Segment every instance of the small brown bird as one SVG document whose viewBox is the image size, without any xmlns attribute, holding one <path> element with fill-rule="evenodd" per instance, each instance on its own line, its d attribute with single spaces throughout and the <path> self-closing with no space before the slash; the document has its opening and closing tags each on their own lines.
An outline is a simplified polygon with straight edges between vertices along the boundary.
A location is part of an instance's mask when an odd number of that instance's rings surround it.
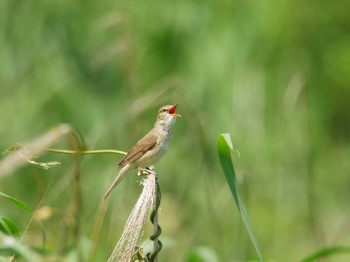
<svg viewBox="0 0 350 262">
<path fill-rule="evenodd" d="M 104 195 L 104 199 L 108 197 L 111 192 L 121 181 L 129 170 L 133 168 L 147 167 L 154 164 L 165 154 L 172 136 L 173 127 L 175 126 L 176 118 L 182 116 L 176 113 L 177 104 L 175 105 L 168 105 L 164 106 L 159 109 L 156 121 L 152 130 L 147 133 L 142 139 L 138 141 L 134 147 L 129 150 L 127 154 L 118 165 L 120 169 L 121 168 L 117 176 L 110 187 Z"/>
</svg>

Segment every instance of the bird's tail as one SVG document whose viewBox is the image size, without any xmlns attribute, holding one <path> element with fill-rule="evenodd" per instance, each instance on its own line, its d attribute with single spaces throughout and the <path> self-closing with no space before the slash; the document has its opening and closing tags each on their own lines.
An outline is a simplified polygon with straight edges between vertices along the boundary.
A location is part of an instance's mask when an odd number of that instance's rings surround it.
<svg viewBox="0 0 350 262">
<path fill-rule="evenodd" d="M 128 164 L 121 168 L 118 174 L 112 184 L 107 191 L 104 196 L 104 199 L 106 199 L 113 189 L 119 184 L 131 167 L 129 164 Z"/>
</svg>

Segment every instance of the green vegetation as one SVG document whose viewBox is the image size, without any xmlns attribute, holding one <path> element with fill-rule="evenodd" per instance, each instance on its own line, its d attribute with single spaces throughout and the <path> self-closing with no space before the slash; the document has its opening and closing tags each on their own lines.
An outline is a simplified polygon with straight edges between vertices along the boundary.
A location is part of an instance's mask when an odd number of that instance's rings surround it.
<svg viewBox="0 0 350 262">
<path fill-rule="evenodd" d="M 239 191 L 239 187 L 234 168 L 232 163 L 231 156 L 231 152 L 235 152 L 234 151 L 230 135 L 228 134 L 220 134 L 218 138 L 218 151 L 220 162 L 222 167 L 228 184 L 238 209 L 242 217 L 242 219 L 247 229 L 249 235 L 254 246 L 261 261 L 263 261 L 262 253 L 255 236 L 250 221 L 247 211 L 245 207 L 244 202 L 241 197 Z"/>
<path fill-rule="evenodd" d="M 268 261 L 310 261 L 326 255 L 329 261 L 347 261 L 350 256 L 349 204 L 350 136 L 350 57 L 349 16 L 350 4 L 346 1 L 190 1 L 70 1 L 66 0 L 38 1 L 2 0 L 0 4 L 0 152 L 17 144 L 33 143 L 35 138 L 52 134 L 48 147 L 69 150 L 111 149 L 126 151 L 152 127 L 159 105 L 179 102 L 178 112 L 184 117 L 178 119 L 168 154 L 157 166 L 162 195 L 159 223 L 162 227 L 160 261 L 250 261 L 259 259 L 236 207 L 221 167 L 216 146 L 218 134 L 229 132 L 240 157 L 232 154 L 242 199 L 264 258 Z M 102 196 L 117 171 L 117 163 L 123 156 L 116 154 L 74 155 L 45 152 L 36 148 L 39 158 L 32 159 L 35 163 L 16 162 L 16 168 L 0 179 L 0 261 L 8 254 L 18 253 L 29 259 L 64 258 L 68 261 L 107 261 L 120 236 L 125 223 L 141 191 L 136 171 L 130 174 L 111 195 L 108 203 L 102 202 Z M 73 137 L 62 133 L 50 133 L 62 123 L 67 123 L 81 134 Z M 11 250 L 3 247 L 8 235 L 16 235 Z M 145 231 L 144 238 L 151 235 L 153 230 L 150 222 Z M 146 254 L 152 243 L 149 239 L 144 246 Z M 11 154 L 1 154 L 0 163 Z"/>
</svg>

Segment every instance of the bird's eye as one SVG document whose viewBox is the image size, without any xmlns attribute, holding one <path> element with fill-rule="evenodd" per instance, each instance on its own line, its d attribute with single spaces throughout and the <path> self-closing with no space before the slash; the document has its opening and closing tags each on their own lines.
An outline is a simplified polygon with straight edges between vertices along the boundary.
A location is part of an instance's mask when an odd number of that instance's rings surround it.
<svg viewBox="0 0 350 262">
<path fill-rule="evenodd" d="M 162 109 L 161 112 L 167 112 L 169 110 L 167 109 Z"/>
</svg>

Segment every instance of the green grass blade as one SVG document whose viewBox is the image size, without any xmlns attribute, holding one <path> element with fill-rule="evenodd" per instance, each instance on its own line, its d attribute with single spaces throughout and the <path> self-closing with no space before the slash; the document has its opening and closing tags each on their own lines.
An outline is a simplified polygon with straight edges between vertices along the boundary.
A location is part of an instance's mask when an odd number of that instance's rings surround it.
<svg viewBox="0 0 350 262">
<path fill-rule="evenodd" d="M 319 250 L 302 260 L 302 262 L 312 262 L 328 256 L 339 254 L 349 253 L 350 255 L 350 247 L 344 247 L 336 246 L 334 247 L 330 247 L 324 248 Z"/>
<path fill-rule="evenodd" d="M 250 238 L 261 261 L 263 261 L 262 253 L 257 241 L 250 222 L 248 214 L 242 199 L 239 193 L 239 188 L 236 177 L 234 168 L 231 157 L 231 153 L 233 150 L 230 134 L 220 134 L 217 142 L 219 159 L 227 181 L 241 216 L 247 230 Z"/>
<path fill-rule="evenodd" d="M 32 209 L 25 203 L 15 198 L 4 193 L 0 191 L 0 196 L 1 196 L 7 199 L 25 211 L 29 213 L 33 213 Z"/>
<path fill-rule="evenodd" d="M 32 215 L 34 215 L 34 211 L 25 203 L 24 202 L 6 194 L 0 191 L 0 196 L 1 196 L 7 199 L 23 210 L 31 214 Z M 40 227 L 42 233 L 43 241 L 43 246 L 45 246 L 46 242 L 46 234 L 45 229 L 43 225 L 40 220 L 35 219 L 38 223 Z M 0 221 L 1 225 L 0 226 L 0 232 L 2 228 L 5 231 L 8 228 L 4 221 Z M 14 229 L 13 227 L 12 229 Z"/>
<path fill-rule="evenodd" d="M 18 228 L 14 221 L 8 218 L 4 217 L 0 217 L 0 231 L 4 233 L 9 235 L 18 236 L 19 234 L 20 233 Z"/>
</svg>

